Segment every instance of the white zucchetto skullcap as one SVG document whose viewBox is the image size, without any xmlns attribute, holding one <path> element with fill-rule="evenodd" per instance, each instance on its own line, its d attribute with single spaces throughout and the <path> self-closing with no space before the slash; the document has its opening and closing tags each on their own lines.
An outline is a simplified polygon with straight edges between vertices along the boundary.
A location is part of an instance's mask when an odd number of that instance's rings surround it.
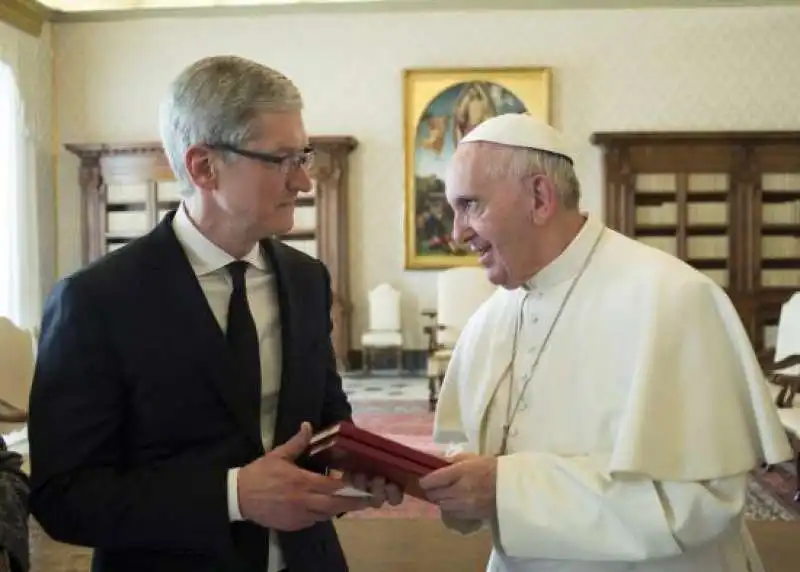
<svg viewBox="0 0 800 572">
<path fill-rule="evenodd" d="M 562 156 L 572 163 L 573 160 L 568 150 L 561 133 L 543 120 L 528 114 L 518 113 L 508 113 L 495 116 L 484 121 L 472 129 L 459 142 L 464 143 L 481 141 L 510 146 L 526 148 L 547 152 Z"/>
</svg>

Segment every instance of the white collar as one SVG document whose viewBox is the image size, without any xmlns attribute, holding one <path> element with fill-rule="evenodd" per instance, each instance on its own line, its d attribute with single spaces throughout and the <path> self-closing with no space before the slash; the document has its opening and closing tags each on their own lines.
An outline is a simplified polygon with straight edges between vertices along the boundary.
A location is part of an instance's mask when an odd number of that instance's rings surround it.
<svg viewBox="0 0 800 572">
<path fill-rule="evenodd" d="M 173 219 L 172 226 L 178 240 L 184 248 L 191 265 L 197 276 L 201 276 L 212 273 L 237 260 L 208 239 L 195 225 L 186 212 L 185 205 L 181 203 Z M 260 246 L 258 242 L 245 257 L 241 258 L 262 271 L 267 271 L 267 265 L 260 251 Z"/>
<path fill-rule="evenodd" d="M 576 236 L 562 253 L 546 266 L 525 282 L 522 288 L 528 290 L 546 290 L 573 278 L 577 275 L 605 226 L 600 220 L 591 215 L 585 214 L 586 221 Z"/>
</svg>

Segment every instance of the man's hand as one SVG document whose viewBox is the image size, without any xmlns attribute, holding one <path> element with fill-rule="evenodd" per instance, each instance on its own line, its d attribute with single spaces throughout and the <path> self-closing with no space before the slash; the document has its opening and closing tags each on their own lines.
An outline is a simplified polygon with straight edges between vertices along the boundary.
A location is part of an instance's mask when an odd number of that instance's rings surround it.
<svg viewBox="0 0 800 572">
<path fill-rule="evenodd" d="M 303 423 L 299 432 L 287 442 L 244 467 L 238 472 L 238 491 L 240 511 L 244 518 L 269 528 L 281 531 L 292 531 L 306 528 L 318 522 L 328 520 L 341 513 L 364 509 L 369 506 L 367 499 L 347 498 L 332 495 L 346 484 L 340 480 L 298 468 L 293 461 L 304 452 L 312 435 L 311 424 Z"/>
<path fill-rule="evenodd" d="M 451 459 L 452 465 L 435 471 L 420 479 L 420 484 L 429 500 L 439 506 L 440 510 L 446 515 L 465 520 L 481 520 L 489 518 L 496 512 L 496 488 L 497 458 L 468 454 L 458 454 Z"/>
<path fill-rule="evenodd" d="M 404 496 L 402 490 L 395 483 L 387 483 L 383 477 L 375 477 L 371 479 L 366 475 L 362 474 L 354 474 L 344 473 L 343 480 L 353 487 L 371 493 L 373 497 L 365 499 L 371 508 L 379 508 L 388 502 L 391 506 L 398 506 L 402 501 Z"/>
</svg>

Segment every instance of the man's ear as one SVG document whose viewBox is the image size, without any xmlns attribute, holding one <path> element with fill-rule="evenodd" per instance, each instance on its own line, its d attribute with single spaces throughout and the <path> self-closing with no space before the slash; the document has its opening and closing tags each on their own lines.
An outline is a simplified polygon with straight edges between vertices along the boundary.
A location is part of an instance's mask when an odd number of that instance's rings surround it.
<svg viewBox="0 0 800 572">
<path fill-rule="evenodd" d="M 192 146 L 187 151 L 185 155 L 185 167 L 194 186 L 205 191 L 212 191 L 217 189 L 217 174 L 215 164 L 216 157 L 212 151 L 205 147 L 201 146 Z"/>
</svg>

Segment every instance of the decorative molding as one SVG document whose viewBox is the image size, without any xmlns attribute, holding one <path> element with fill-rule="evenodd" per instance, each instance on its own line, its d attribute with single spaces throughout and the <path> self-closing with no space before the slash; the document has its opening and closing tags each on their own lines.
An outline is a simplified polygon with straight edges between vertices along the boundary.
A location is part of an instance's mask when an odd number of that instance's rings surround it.
<svg viewBox="0 0 800 572">
<path fill-rule="evenodd" d="M 702 131 L 698 132 L 686 131 L 652 131 L 630 132 L 599 132 L 591 134 L 590 139 L 591 144 L 605 147 L 609 146 L 618 150 L 620 144 L 632 143 L 647 143 L 655 145 L 692 144 L 703 142 L 743 142 L 747 143 L 784 142 L 796 144 L 798 131 Z"/>
<path fill-rule="evenodd" d="M 119 21 L 143 18 L 224 17 L 248 17 L 279 14 L 376 13 L 468 11 L 487 11 L 487 0 L 386 0 L 321 2 L 308 0 L 304 1 L 267 2 L 256 4 L 251 3 L 235 6 L 178 6 L 155 8 L 147 7 L 77 11 L 66 11 L 48 8 L 49 19 L 58 22 L 84 22 Z M 719 0 L 499 0 L 493 0 L 490 10 L 540 11 L 547 10 L 589 10 L 719 8 L 730 8 L 796 6 L 796 0 L 741 0 L 721 3 Z"/>
<path fill-rule="evenodd" d="M 53 11 L 45 7 L 35 0 L 2 0 L 0 3 L 0 21 L 3 21 L 27 34 L 37 37 L 41 35 L 44 22 L 50 20 L 53 16 Z"/>
<path fill-rule="evenodd" d="M 89 158 L 94 158 L 102 156 L 133 155 L 144 155 L 162 152 L 162 145 L 160 142 L 145 142 L 141 143 L 128 143 L 116 145 L 110 144 L 65 144 L 65 148 L 67 149 L 82 159 Z"/>
</svg>

